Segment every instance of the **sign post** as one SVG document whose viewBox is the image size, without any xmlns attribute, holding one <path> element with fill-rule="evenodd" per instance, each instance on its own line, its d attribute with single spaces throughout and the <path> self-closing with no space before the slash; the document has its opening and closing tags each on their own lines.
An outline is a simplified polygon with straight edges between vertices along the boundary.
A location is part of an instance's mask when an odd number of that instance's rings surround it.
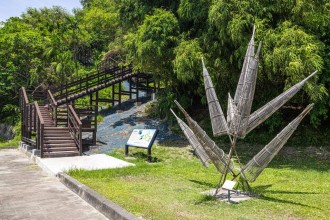
<svg viewBox="0 0 330 220">
<path fill-rule="evenodd" d="M 143 148 L 148 150 L 148 162 L 151 162 L 151 148 L 156 137 L 158 133 L 158 130 L 156 129 L 134 129 L 131 134 L 125 146 L 125 156 L 128 156 L 129 149 L 128 149 L 130 146 L 133 147 Z"/>
</svg>

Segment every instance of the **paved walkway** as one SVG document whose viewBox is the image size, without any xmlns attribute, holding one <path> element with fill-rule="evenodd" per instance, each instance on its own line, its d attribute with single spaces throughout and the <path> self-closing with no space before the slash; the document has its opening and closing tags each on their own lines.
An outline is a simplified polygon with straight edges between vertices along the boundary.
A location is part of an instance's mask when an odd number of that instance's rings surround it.
<svg viewBox="0 0 330 220">
<path fill-rule="evenodd" d="M 94 154 L 96 155 L 84 156 L 67 157 L 51 158 L 44 158 L 36 157 L 36 162 L 43 170 L 47 172 L 51 175 L 55 175 L 61 172 L 66 172 L 72 169 L 94 170 L 120 168 L 130 166 L 135 166 L 134 164 L 103 154 Z"/>
<path fill-rule="evenodd" d="M 134 129 L 158 129 L 159 131 L 155 141 L 155 143 L 160 144 L 166 144 L 166 142 L 185 141 L 184 138 L 170 131 L 168 127 L 169 126 L 167 122 L 156 119 L 149 118 L 145 112 L 145 108 L 148 104 L 146 99 L 142 98 L 139 100 L 145 102 L 140 106 L 135 106 L 133 102 L 126 101 L 122 103 L 122 111 L 116 112 L 118 110 L 118 106 L 113 107 L 109 110 L 103 110 L 101 111 L 105 116 L 104 120 L 98 126 L 97 136 L 97 140 L 105 144 L 94 148 L 86 154 L 107 153 L 111 151 L 116 148 L 123 148 L 128 140 L 131 133 Z"/>
<path fill-rule="evenodd" d="M 78 196 L 68 189 L 54 177 L 49 176 L 36 165 L 30 162 L 27 157 L 16 149 L 9 149 L 5 150 L 0 150 L 0 220 L 26 219 L 37 220 L 42 219 L 53 220 L 57 219 L 61 220 L 78 219 L 76 220 L 91 219 L 95 220 L 102 219 L 106 219 L 105 217 Z"/>
</svg>

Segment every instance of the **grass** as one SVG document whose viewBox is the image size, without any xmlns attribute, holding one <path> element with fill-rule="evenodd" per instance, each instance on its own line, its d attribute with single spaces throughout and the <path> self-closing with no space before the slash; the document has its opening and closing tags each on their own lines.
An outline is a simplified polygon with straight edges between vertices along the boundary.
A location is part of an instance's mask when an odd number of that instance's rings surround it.
<svg viewBox="0 0 330 220">
<path fill-rule="evenodd" d="M 15 135 L 13 139 L 8 140 L 4 139 L 1 135 L 0 138 L 0 150 L 1 148 L 14 147 L 18 147 L 19 143 L 21 139 L 20 128 L 21 130 L 20 123 L 19 123 L 15 125 L 13 130 Z"/>
<path fill-rule="evenodd" d="M 251 186 L 254 192 L 260 194 L 259 199 L 254 199 L 237 204 L 229 204 L 218 201 L 200 193 L 215 187 L 219 177 L 213 165 L 205 169 L 187 148 L 156 146 L 153 149 L 153 163 L 146 163 L 146 152 L 141 149 L 131 148 L 130 153 L 131 158 L 127 158 L 128 162 L 133 162 L 137 166 L 118 169 L 109 169 L 94 171 L 73 170 L 68 173 L 70 175 L 121 206 L 136 215 L 148 219 L 274 219 L 327 219 L 330 214 L 328 209 L 330 198 L 329 192 L 330 188 L 329 162 L 312 156 L 304 155 L 290 157 L 278 156 Z M 123 159 L 123 150 L 119 149 L 110 155 Z"/>
<path fill-rule="evenodd" d="M 14 147 L 18 147 L 20 139 L 20 137 L 15 137 L 15 138 L 10 140 L 6 140 L 0 137 L 0 150 L 1 148 Z"/>
</svg>

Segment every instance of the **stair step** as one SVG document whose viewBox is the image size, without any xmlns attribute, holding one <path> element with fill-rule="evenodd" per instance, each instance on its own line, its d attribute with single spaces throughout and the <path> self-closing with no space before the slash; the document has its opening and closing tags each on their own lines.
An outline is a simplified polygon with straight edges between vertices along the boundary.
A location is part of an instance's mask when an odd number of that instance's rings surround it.
<svg viewBox="0 0 330 220">
<path fill-rule="evenodd" d="M 54 148 L 43 148 L 44 152 L 56 152 L 71 151 L 78 151 L 77 147 L 61 147 L 57 148 L 53 147 Z"/>
<path fill-rule="evenodd" d="M 70 133 L 45 133 L 44 136 L 47 137 L 71 137 Z"/>
<path fill-rule="evenodd" d="M 59 139 L 55 138 L 57 139 L 46 139 L 44 140 L 44 144 L 70 144 L 74 143 L 72 138 L 70 139 L 71 138 Z"/>
<path fill-rule="evenodd" d="M 70 134 L 69 131 L 65 131 L 61 130 L 60 131 L 56 130 L 45 130 L 44 134 L 46 135 L 50 134 L 59 135 L 66 134 Z"/>
<path fill-rule="evenodd" d="M 44 157 L 56 157 L 71 156 L 78 156 L 80 155 L 79 151 L 56 151 L 58 152 L 54 151 L 56 152 L 44 152 Z"/>
<path fill-rule="evenodd" d="M 73 140 L 71 136 L 71 135 L 66 136 L 68 137 L 50 137 L 48 136 L 44 137 L 45 142 L 46 141 L 57 140 Z"/>
<path fill-rule="evenodd" d="M 66 127 L 45 127 L 45 129 L 50 130 L 62 130 L 65 131 L 63 130 L 68 131 L 68 128 Z"/>
<path fill-rule="evenodd" d="M 57 138 L 71 138 L 71 136 L 69 133 L 63 134 L 56 133 L 58 134 L 56 134 L 53 133 L 49 134 L 44 134 L 44 138 L 52 139 Z"/>
<path fill-rule="evenodd" d="M 44 144 L 44 148 L 60 148 L 64 147 L 62 148 L 69 147 L 76 147 L 76 145 L 73 141 L 69 143 L 58 143 Z"/>
</svg>

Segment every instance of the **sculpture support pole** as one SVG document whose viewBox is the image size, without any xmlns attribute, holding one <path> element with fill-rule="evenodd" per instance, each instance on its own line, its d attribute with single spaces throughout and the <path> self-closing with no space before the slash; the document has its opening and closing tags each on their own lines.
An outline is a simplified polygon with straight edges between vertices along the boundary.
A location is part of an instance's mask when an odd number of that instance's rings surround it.
<svg viewBox="0 0 330 220">
<path fill-rule="evenodd" d="M 220 178 L 215 192 L 215 196 L 217 194 L 221 185 L 225 182 L 227 175 L 229 171 L 229 163 L 234 153 L 236 153 L 235 154 L 237 158 L 238 164 L 239 162 L 240 169 L 242 169 L 242 164 L 241 166 L 240 160 L 237 153 L 236 148 L 237 140 L 237 136 L 235 135 L 234 137 L 230 136 L 229 137 L 231 144 L 231 146 L 228 157 L 228 161 L 226 165 L 226 171 L 225 173 L 220 175 Z M 241 175 L 241 173 L 240 171 L 237 175 L 233 174 L 233 178 L 232 181 L 236 179 L 237 177 Z M 250 191 L 250 187 L 247 181 L 245 179 L 244 183 L 245 182 L 248 188 L 248 191 Z M 243 183 L 241 183 L 241 184 L 243 191 L 245 191 L 245 187 Z"/>
<path fill-rule="evenodd" d="M 224 174 L 222 174 L 220 175 L 220 179 L 215 192 L 215 196 L 218 192 L 220 187 L 224 182 L 226 179 L 229 169 L 230 160 L 231 160 L 233 153 L 234 150 L 235 152 L 236 144 L 236 138 L 237 140 L 236 136 L 232 139 L 230 135 L 229 137 L 231 142 L 231 146 L 230 151 L 228 157 L 228 161 L 227 161 L 225 170 Z"/>
</svg>

